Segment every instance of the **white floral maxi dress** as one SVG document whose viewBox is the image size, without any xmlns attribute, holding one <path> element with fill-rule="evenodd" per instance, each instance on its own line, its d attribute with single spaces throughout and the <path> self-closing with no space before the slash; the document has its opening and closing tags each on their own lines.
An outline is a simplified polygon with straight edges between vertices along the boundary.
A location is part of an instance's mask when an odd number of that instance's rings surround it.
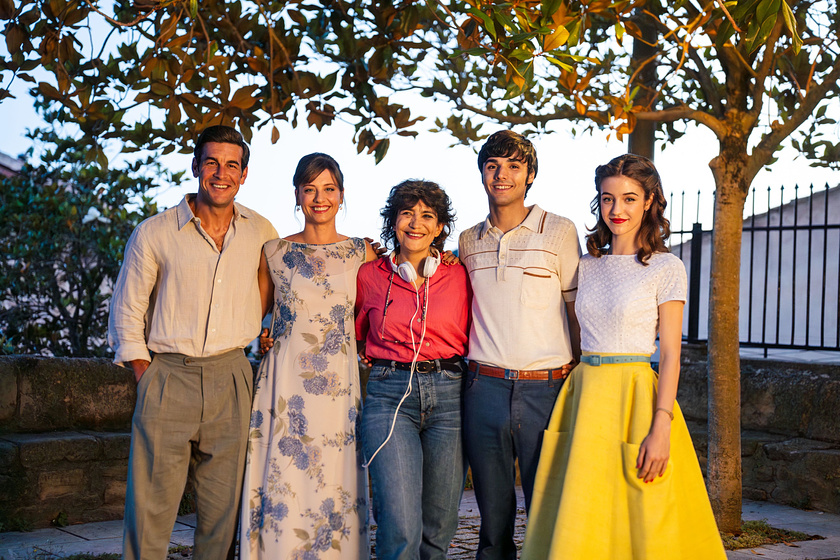
<svg viewBox="0 0 840 560">
<path fill-rule="evenodd" d="M 281 560 L 352 559 L 369 557 L 367 482 L 357 438 L 361 409 L 361 400 L 353 318 L 357 271 L 365 259 L 365 242 L 359 238 L 353 238 L 333 244 L 309 245 L 280 240 L 269 241 L 264 248 L 275 290 L 272 332 L 275 340 L 273 349 L 263 358 L 256 384 L 250 427 L 240 530 L 240 558 L 268 558 Z"/>
</svg>

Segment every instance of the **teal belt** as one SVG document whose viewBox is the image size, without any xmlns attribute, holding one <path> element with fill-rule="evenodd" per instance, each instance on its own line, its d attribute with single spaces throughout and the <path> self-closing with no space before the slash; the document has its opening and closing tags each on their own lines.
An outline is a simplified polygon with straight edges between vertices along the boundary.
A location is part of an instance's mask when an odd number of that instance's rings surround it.
<svg viewBox="0 0 840 560">
<path fill-rule="evenodd" d="M 587 355 L 582 355 L 579 361 L 594 366 L 612 364 L 637 363 L 638 362 L 650 363 L 650 356 L 644 355 L 606 355 L 591 354 Z"/>
</svg>

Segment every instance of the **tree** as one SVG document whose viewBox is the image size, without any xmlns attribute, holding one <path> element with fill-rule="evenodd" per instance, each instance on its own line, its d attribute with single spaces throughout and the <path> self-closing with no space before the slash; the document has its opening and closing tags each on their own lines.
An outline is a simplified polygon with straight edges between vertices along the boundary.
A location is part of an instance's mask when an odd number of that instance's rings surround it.
<svg viewBox="0 0 840 560">
<path fill-rule="evenodd" d="M 581 19 L 569 19 L 561 4 L 546 30 L 546 14 L 556 2 L 496 4 L 480 3 L 483 15 L 472 14 L 462 29 L 476 56 L 456 72 L 441 58 L 439 70 L 450 75 L 450 82 L 436 84 L 427 94 L 450 101 L 460 110 L 449 119 L 460 123 L 461 139 L 470 140 L 474 117 L 541 128 L 556 120 L 584 121 L 612 129 L 618 135 L 631 131 L 639 121 L 656 123 L 661 137 L 672 142 L 684 133 L 686 122 L 709 128 L 717 136 L 721 151 L 710 163 L 716 186 L 709 314 L 709 490 L 720 528 L 731 533 L 740 530 L 741 496 L 740 425 L 739 293 L 742 215 L 747 192 L 758 171 L 774 161 L 774 153 L 797 131 L 791 143 L 815 164 L 837 167 L 840 148 L 828 110 L 839 90 L 840 62 L 838 43 L 840 16 L 836 2 L 785 0 L 749 0 L 734 2 L 684 0 L 677 2 L 617 2 L 612 9 L 580 17 L 594 20 L 586 43 L 580 42 L 574 69 L 551 59 L 554 37 L 574 43 Z M 642 26 L 651 26 L 659 32 L 652 56 L 640 65 L 634 65 L 623 33 L 644 41 Z M 645 64 L 659 65 L 653 85 L 642 79 Z M 507 84 L 505 96 L 494 95 L 499 82 Z M 607 3 L 594 1 L 581 3 L 588 9 Z"/>
<path fill-rule="evenodd" d="M 39 67 L 52 77 L 37 84 L 33 95 L 64 106 L 64 119 L 79 123 L 86 138 L 98 145 L 110 138 L 121 138 L 134 149 L 183 150 L 200 127 L 220 122 L 237 124 L 247 132 L 281 118 L 321 128 L 339 118 L 354 123 L 358 148 L 383 158 L 391 135 L 416 135 L 420 118 L 406 104 L 406 94 L 415 91 L 451 106 L 451 116 L 437 120 L 433 130 L 446 131 L 465 144 L 481 139 L 484 122 L 501 122 L 535 132 L 547 131 L 552 123 L 569 120 L 584 129 L 605 128 L 621 138 L 641 123 L 654 123 L 661 139 L 677 140 L 691 123 L 711 129 L 720 141 L 720 154 L 710 162 L 716 184 L 715 224 L 710 305 L 710 483 L 712 499 L 722 530 L 737 531 L 740 525 L 740 452 L 738 326 L 738 294 L 741 216 L 746 193 L 757 172 L 773 161 L 774 154 L 787 139 L 816 164 L 837 165 L 839 152 L 836 134 L 827 133 L 830 99 L 838 93 L 838 10 L 836 0 L 678 0 L 670 3 L 651 0 L 492 0 L 412 1 L 348 0 L 246 1 L 226 4 L 218 0 L 117 0 L 112 17 L 94 3 L 71 0 L 0 0 L 0 18 L 7 20 L 6 41 L 10 56 L 0 69 L 7 78 L 0 95 L 8 95 L 11 79 L 36 81 L 31 72 Z M 632 63 L 629 36 L 649 44 L 651 55 Z M 104 159 L 104 152 L 96 148 L 87 157 Z"/>
<path fill-rule="evenodd" d="M 178 184 L 180 176 L 164 171 L 151 160 L 126 164 L 123 169 L 105 169 L 85 163 L 85 148 L 74 139 L 61 137 L 53 131 L 37 130 L 29 135 L 42 147 L 41 164 L 28 162 L 17 176 L 0 180 L 0 284 L 0 336 L 13 353 L 44 353 L 60 356 L 102 356 L 107 354 L 107 319 L 111 288 L 118 274 L 126 242 L 137 223 L 158 211 L 146 193 L 160 184 Z M 30 148 L 29 159 L 35 155 Z"/>
</svg>

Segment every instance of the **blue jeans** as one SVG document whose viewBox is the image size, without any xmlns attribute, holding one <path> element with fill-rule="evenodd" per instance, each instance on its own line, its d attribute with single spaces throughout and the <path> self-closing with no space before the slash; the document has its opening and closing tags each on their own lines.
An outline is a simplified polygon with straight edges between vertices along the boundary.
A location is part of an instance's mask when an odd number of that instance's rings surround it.
<svg viewBox="0 0 840 560">
<path fill-rule="evenodd" d="M 411 393 L 400 407 L 392 437 L 371 462 L 369 469 L 373 485 L 373 509 L 376 522 L 376 555 L 381 560 L 445 559 L 450 542 L 457 529 L 459 504 L 464 486 L 465 466 L 462 445 L 462 373 L 443 370 L 439 372 L 413 374 Z M 407 387 L 410 371 L 384 366 L 374 366 L 369 377 L 361 424 L 361 437 L 367 461 L 387 437 L 399 402 Z"/>
<path fill-rule="evenodd" d="M 518 459 L 521 479 L 527 509 L 530 505 L 542 439 L 563 380 L 506 380 L 480 375 L 470 372 L 468 376 L 464 399 L 464 446 L 472 472 L 475 493 L 481 516 L 477 560 L 516 560 L 516 547 L 513 539 L 516 511 L 515 482 L 515 460 Z"/>
</svg>

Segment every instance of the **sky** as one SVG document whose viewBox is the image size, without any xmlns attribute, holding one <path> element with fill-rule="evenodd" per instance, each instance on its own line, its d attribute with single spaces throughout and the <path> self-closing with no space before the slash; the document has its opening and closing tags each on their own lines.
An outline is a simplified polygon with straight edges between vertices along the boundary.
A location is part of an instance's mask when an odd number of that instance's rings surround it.
<svg viewBox="0 0 840 560">
<path fill-rule="evenodd" d="M 379 213 L 391 187 L 408 178 L 432 180 L 440 184 L 451 197 L 458 218 L 446 247 L 456 248 L 458 233 L 485 219 L 488 210 L 478 168 L 476 151 L 471 147 L 451 146 L 455 141 L 447 134 L 421 131 L 416 138 L 392 137 L 389 153 L 377 166 L 372 155 L 358 154 L 352 141 L 353 127 L 339 122 L 320 131 L 303 125 L 294 130 L 288 123 L 280 123 L 280 141 L 271 145 L 269 127 L 256 132 L 251 143 L 252 155 L 247 179 L 236 200 L 269 218 L 282 237 L 302 230 L 302 216 L 295 215 L 292 177 L 298 159 L 311 152 L 327 152 L 339 162 L 345 177 L 346 208 L 339 211 L 337 227 L 341 234 L 378 238 L 381 226 Z M 593 178 L 595 167 L 627 151 L 626 143 L 611 139 L 602 133 L 572 137 L 568 125 L 558 124 L 553 132 L 533 138 L 539 160 L 539 173 L 525 202 L 569 218 L 575 223 L 580 237 L 595 223 L 588 206 L 595 194 Z M 700 217 L 706 228 L 711 226 L 714 182 L 708 163 L 717 154 L 718 144 L 711 131 L 695 127 L 674 144 L 657 153 L 656 162 L 668 201 L 673 192 L 675 203 L 672 230 L 680 229 L 680 193 L 686 191 L 685 229 L 690 229 L 696 210 L 697 193 L 700 192 Z M 789 147 L 781 152 L 777 163 L 761 172 L 753 183 L 758 188 L 815 184 L 820 188 L 827 182 L 833 186 L 840 182 L 840 174 L 807 166 L 807 162 Z M 0 101 L 0 151 L 14 157 L 28 149 L 28 141 L 23 135 L 27 128 L 38 126 L 40 120 L 24 90 L 17 90 L 18 98 Z M 197 181 L 189 176 L 181 186 L 163 190 L 156 199 L 162 208 L 176 205 L 184 195 L 197 189 Z M 175 171 L 190 168 L 191 155 L 169 154 L 162 162 Z M 419 97 L 411 112 L 427 113 L 426 123 L 433 123 L 437 109 Z M 766 210 L 765 199 L 759 196 L 758 211 Z M 486 125 L 483 131 L 491 132 L 504 127 Z"/>
</svg>

